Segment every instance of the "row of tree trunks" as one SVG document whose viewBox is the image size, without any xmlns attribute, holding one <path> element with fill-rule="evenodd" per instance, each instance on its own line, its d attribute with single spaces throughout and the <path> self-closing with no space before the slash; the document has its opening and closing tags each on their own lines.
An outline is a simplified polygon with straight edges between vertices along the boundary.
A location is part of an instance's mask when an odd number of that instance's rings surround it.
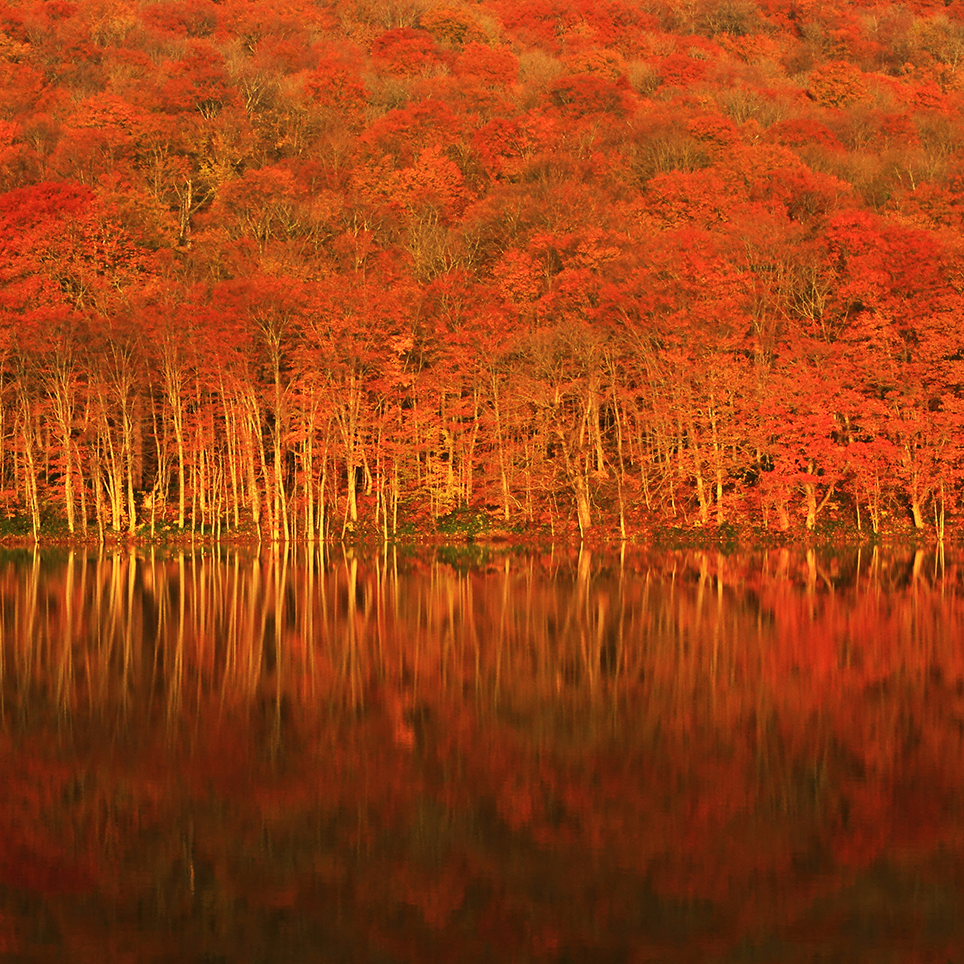
<svg viewBox="0 0 964 964">
<path fill-rule="evenodd" d="M 762 382 L 755 360 L 733 375 L 722 361 L 643 351 L 632 359 L 599 348 L 557 357 L 540 345 L 517 365 L 491 364 L 472 374 L 411 376 L 399 392 L 359 364 L 294 371 L 274 320 L 262 330 L 262 367 L 256 371 L 239 362 L 204 368 L 173 338 L 161 343 L 152 380 L 144 382 L 135 350 L 112 342 L 96 366 L 81 366 L 68 351 L 39 359 L 10 355 L 0 394 L 0 464 L 8 503 L 16 503 L 38 532 L 44 515 L 59 514 L 69 534 L 139 531 L 163 524 L 211 531 L 248 526 L 271 540 L 330 538 L 372 522 L 387 536 L 397 529 L 400 506 L 423 506 L 431 518 L 464 506 L 483 506 L 504 521 L 571 522 L 584 534 L 604 518 L 625 533 L 631 515 L 706 526 L 750 519 L 784 530 L 797 520 L 812 530 L 827 507 L 844 492 L 859 525 L 878 531 L 897 500 L 902 500 L 913 526 L 938 526 L 955 494 L 953 466 L 960 457 L 954 419 L 879 408 L 879 434 L 872 439 L 858 418 L 820 409 L 811 394 L 798 403 Z"/>
</svg>

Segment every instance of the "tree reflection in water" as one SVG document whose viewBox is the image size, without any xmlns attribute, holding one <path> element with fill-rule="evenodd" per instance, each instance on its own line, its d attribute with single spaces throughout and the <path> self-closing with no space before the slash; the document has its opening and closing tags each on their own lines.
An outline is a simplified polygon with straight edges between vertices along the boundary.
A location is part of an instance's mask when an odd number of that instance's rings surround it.
<svg viewBox="0 0 964 964">
<path fill-rule="evenodd" d="M 422 961 L 426 960 L 809 961 L 816 955 L 859 961 L 964 960 L 964 793 L 964 592 L 957 562 L 920 551 L 601 553 L 560 549 L 526 555 L 429 549 L 419 554 L 207 549 L 192 552 L 8 553 L 0 556 L 0 687 L 5 791 L 0 816 L 0 954 L 59 959 Z"/>
</svg>

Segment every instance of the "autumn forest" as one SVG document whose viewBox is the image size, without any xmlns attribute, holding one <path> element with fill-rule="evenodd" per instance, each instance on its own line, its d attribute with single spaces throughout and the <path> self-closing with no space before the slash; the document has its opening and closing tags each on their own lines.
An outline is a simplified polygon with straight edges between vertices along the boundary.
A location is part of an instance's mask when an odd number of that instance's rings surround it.
<svg viewBox="0 0 964 964">
<path fill-rule="evenodd" d="M 915 529 L 943 538 L 961 504 L 964 461 L 964 4 L 787 0 L 222 0 L 11 0 L 0 6 L 0 516 L 8 531 L 96 536 L 189 530 L 298 540 L 477 529 L 632 537 L 665 526 L 800 534 L 840 525 L 865 535 Z"/>
</svg>

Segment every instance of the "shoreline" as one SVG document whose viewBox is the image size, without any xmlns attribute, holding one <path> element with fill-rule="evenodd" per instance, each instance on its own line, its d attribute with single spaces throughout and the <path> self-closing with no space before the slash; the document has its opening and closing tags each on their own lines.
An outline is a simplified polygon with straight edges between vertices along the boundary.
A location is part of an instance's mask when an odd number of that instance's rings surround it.
<svg viewBox="0 0 964 964">
<path fill-rule="evenodd" d="M 959 543 L 960 534 L 952 530 L 941 537 L 932 529 L 895 528 L 873 534 L 839 526 L 773 531 L 727 525 L 709 528 L 662 526 L 621 535 L 619 530 L 600 527 L 581 536 L 578 531 L 513 531 L 496 529 L 468 533 L 430 531 L 399 534 L 386 538 L 380 532 L 357 530 L 340 538 L 314 539 L 275 539 L 259 533 L 243 532 L 214 533 L 182 531 L 154 534 L 105 533 L 103 537 L 49 533 L 34 535 L 0 534 L 0 550 L 61 549 L 103 548 L 113 550 L 157 548 L 203 548 L 217 546 L 238 548 L 327 546 L 379 550 L 386 548 L 474 547 L 490 550 L 520 550 L 562 545 L 595 549 L 645 548 L 668 551 L 689 549 L 733 552 L 741 549 L 780 548 L 810 549 L 820 547 L 882 548 L 899 545 L 938 548 Z"/>
</svg>

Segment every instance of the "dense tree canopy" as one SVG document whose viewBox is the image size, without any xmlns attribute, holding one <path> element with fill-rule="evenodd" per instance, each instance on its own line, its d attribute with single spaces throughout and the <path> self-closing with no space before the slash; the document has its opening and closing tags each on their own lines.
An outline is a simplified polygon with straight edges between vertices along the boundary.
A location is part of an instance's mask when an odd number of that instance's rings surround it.
<svg viewBox="0 0 964 964">
<path fill-rule="evenodd" d="M 816 527 L 832 515 L 875 533 L 889 526 L 942 527 L 961 499 L 964 308 L 964 7 L 959 3 L 813 3 L 806 0 L 511 0 L 318 0 L 191 2 L 15 0 L 0 7 L 0 511 L 32 520 L 59 519 L 75 534 L 167 525 L 257 529 L 271 537 L 328 537 L 365 527 L 383 533 L 466 509 L 514 525 L 635 533 L 656 525 L 750 524 L 777 530 Z"/>
</svg>

